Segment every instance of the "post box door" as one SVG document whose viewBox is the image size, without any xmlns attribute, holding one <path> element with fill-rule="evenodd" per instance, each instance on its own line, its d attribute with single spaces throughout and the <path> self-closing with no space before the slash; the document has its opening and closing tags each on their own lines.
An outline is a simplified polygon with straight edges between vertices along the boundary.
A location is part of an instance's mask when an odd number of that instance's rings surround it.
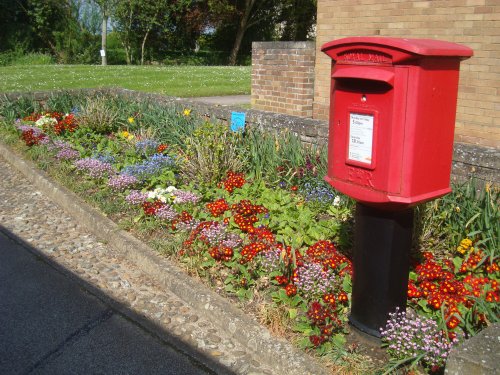
<svg viewBox="0 0 500 375">
<path fill-rule="evenodd" d="M 395 84 L 406 86 L 407 71 L 388 66 L 364 66 L 361 70 L 359 66 L 337 65 L 332 73 L 332 84 L 330 133 L 329 162 L 327 180 L 340 191 L 362 201 L 387 202 L 387 193 L 398 194 L 401 188 L 400 181 L 404 135 L 404 114 L 405 103 L 401 103 L 394 88 Z"/>
</svg>

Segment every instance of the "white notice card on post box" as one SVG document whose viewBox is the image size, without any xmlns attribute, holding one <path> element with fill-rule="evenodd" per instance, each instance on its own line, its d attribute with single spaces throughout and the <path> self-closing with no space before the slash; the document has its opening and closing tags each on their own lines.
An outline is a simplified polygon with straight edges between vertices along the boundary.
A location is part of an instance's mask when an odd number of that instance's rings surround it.
<svg viewBox="0 0 500 375">
<path fill-rule="evenodd" d="M 372 164 L 372 149 L 374 125 L 374 116 L 365 114 L 354 113 L 350 113 L 349 130 L 349 139 L 348 158 L 349 160 L 368 164 Z"/>
</svg>

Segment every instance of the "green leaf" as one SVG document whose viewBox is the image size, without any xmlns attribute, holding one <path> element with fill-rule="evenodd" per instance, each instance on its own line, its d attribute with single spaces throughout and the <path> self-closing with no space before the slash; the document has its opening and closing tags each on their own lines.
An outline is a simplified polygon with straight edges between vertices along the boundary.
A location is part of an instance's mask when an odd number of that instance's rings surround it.
<svg viewBox="0 0 500 375">
<path fill-rule="evenodd" d="M 297 317 L 298 313 L 297 314 L 297 309 L 290 309 L 288 310 L 290 319 L 295 319 Z"/>
<path fill-rule="evenodd" d="M 342 284 L 342 286 L 343 290 L 347 293 L 351 293 L 352 291 L 352 281 L 350 276 L 346 274 L 344 277 Z"/>
</svg>

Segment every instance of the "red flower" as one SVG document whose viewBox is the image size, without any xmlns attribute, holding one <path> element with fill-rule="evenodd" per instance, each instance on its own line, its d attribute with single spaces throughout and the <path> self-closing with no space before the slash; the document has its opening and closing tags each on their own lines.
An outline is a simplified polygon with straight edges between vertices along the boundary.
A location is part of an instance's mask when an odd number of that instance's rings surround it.
<svg viewBox="0 0 500 375">
<path fill-rule="evenodd" d="M 296 295 L 297 291 L 297 287 L 296 286 L 292 284 L 288 284 L 285 288 L 285 291 L 288 297 L 292 297 L 292 296 Z"/>
</svg>

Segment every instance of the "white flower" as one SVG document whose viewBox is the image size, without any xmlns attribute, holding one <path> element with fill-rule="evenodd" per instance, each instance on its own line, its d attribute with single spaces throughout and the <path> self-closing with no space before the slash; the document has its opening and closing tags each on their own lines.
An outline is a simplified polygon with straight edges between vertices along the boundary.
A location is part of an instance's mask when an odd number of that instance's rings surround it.
<svg viewBox="0 0 500 375">
<path fill-rule="evenodd" d="M 45 125 L 55 125 L 57 124 L 57 120 L 56 119 L 46 115 L 44 116 L 43 116 L 35 122 L 35 125 L 38 127 L 42 127 Z"/>
<path fill-rule="evenodd" d="M 340 200 L 341 200 L 339 196 L 337 196 L 334 198 L 333 205 L 334 206 L 339 206 L 340 204 Z"/>
<path fill-rule="evenodd" d="M 177 188 L 173 186 L 168 186 L 165 190 L 165 192 L 170 193 L 177 190 Z"/>
</svg>

